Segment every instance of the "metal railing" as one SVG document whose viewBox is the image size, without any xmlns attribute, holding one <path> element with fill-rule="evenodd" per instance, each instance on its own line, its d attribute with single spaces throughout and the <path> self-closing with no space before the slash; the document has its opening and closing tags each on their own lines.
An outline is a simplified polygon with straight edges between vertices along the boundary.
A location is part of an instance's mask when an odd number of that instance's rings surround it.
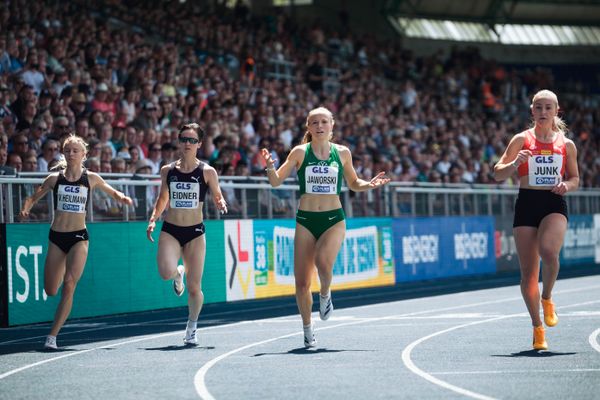
<svg viewBox="0 0 600 400">
<path fill-rule="evenodd" d="M 341 199 L 347 217 L 374 217 L 378 216 L 397 217 L 486 215 L 512 218 L 515 200 L 518 192 L 516 188 L 494 185 L 443 184 L 392 182 L 384 187 L 356 194 L 343 187 Z M 250 177 L 220 176 L 220 187 L 229 205 L 229 213 L 225 215 L 219 213 L 208 192 L 203 211 L 205 217 L 211 219 L 257 219 L 294 218 L 298 206 L 299 188 L 295 180 L 289 179 L 277 188 L 272 188 L 265 177 Z M 87 217 L 89 221 L 122 221 L 147 220 L 152 210 L 160 184 L 159 177 L 154 175 L 134 176 L 130 174 L 102 174 L 109 184 L 126 193 L 134 200 L 134 206 L 124 206 L 97 190 L 91 191 Z M 25 198 L 31 195 L 45 174 L 29 173 L 14 177 L 0 177 L 0 222 L 14 223 L 20 221 L 18 214 Z M 600 189 L 583 189 L 566 195 L 570 214 L 589 214 L 600 213 Z M 33 208 L 29 222 L 48 222 L 52 220 L 54 211 L 53 197 L 50 193 Z"/>
</svg>

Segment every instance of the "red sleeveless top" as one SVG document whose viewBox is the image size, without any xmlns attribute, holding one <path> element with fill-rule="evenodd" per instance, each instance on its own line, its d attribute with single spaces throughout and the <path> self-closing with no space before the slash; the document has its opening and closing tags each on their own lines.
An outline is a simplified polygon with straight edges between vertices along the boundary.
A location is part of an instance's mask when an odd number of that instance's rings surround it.
<svg viewBox="0 0 600 400">
<path fill-rule="evenodd" d="M 529 176 L 529 186 L 554 186 L 560 182 L 565 173 L 566 161 L 567 154 L 564 136 L 560 133 L 556 134 L 556 139 L 551 143 L 546 143 L 538 141 L 535 136 L 534 132 L 530 129 L 525 132 L 525 141 L 522 149 L 526 149 L 531 151 L 532 155 L 526 163 L 522 163 L 518 168 L 518 177 Z"/>
</svg>

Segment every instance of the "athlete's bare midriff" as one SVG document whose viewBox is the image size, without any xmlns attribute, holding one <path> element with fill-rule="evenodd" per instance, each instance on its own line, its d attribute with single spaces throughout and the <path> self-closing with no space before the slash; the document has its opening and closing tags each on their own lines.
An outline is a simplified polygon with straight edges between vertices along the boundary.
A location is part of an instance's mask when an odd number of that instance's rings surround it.
<svg viewBox="0 0 600 400">
<path fill-rule="evenodd" d="M 55 211 L 54 217 L 53 221 L 51 225 L 51 229 L 57 232 L 69 232 L 82 230 L 86 228 L 85 217 L 86 213 L 72 213 L 61 211 Z"/>
<path fill-rule="evenodd" d="M 329 194 L 324 195 L 318 194 L 305 194 L 300 197 L 299 208 L 301 210 L 314 212 L 323 211 L 328 211 L 338 209 L 342 207 L 339 195 Z"/>
<path fill-rule="evenodd" d="M 203 215 L 202 211 L 203 207 L 203 202 L 199 202 L 199 205 L 197 209 L 175 209 L 169 208 L 166 215 L 164 220 L 169 223 L 179 226 L 190 226 L 197 225 L 203 222 Z"/>
</svg>

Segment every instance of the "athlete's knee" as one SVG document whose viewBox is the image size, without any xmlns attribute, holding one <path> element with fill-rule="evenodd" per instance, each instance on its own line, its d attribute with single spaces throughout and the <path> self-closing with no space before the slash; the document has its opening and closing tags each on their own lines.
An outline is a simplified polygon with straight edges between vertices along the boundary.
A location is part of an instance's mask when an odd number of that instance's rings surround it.
<svg viewBox="0 0 600 400">
<path fill-rule="evenodd" d="M 560 252 L 555 249 L 548 246 L 541 246 L 539 250 L 539 253 L 543 263 L 545 264 L 552 263 L 558 263 L 559 257 L 559 253 Z"/>
<path fill-rule="evenodd" d="M 331 273 L 332 267 L 332 262 L 328 257 L 324 256 L 316 256 L 315 259 L 315 263 L 318 270 L 319 274 L 324 274 Z"/>
<path fill-rule="evenodd" d="M 309 292 L 311 284 L 310 280 L 298 279 L 297 279 L 295 283 L 296 292 L 300 293 L 305 292 Z"/>
<path fill-rule="evenodd" d="M 173 279 L 175 274 L 176 268 L 173 268 L 167 265 L 162 264 L 164 265 L 159 264 L 159 269 L 158 267 L 159 274 L 163 280 L 169 280 Z"/>
<path fill-rule="evenodd" d="M 62 290 L 63 296 L 68 295 L 73 295 L 74 292 L 77 285 L 77 283 L 74 279 L 67 277 L 65 277 Z"/>
<path fill-rule="evenodd" d="M 45 293 L 49 296 L 53 296 L 57 295 L 59 288 L 58 286 L 50 285 L 45 285 L 44 289 Z"/>
<path fill-rule="evenodd" d="M 188 284 L 187 287 L 189 296 L 194 297 L 203 296 L 203 293 L 199 284 L 193 283 L 195 284 Z"/>
</svg>

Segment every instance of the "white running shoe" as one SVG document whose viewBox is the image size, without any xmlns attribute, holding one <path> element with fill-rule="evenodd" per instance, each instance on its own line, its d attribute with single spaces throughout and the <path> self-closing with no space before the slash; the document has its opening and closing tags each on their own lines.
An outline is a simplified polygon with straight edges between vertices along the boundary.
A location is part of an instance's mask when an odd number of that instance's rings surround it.
<svg viewBox="0 0 600 400">
<path fill-rule="evenodd" d="M 315 347 L 317 343 L 316 340 L 314 333 L 314 326 L 311 324 L 310 326 L 306 327 L 303 328 L 304 334 L 304 347 L 307 348 Z"/>
<path fill-rule="evenodd" d="M 183 277 L 184 279 L 184 275 L 185 269 L 183 265 L 178 265 L 177 268 L 178 277 L 173 280 L 173 287 L 174 291 L 177 296 L 181 296 L 183 294 L 185 287 Z"/>
<path fill-rule="evenodd" d="M 56 343 L 56 338 L 57 337 L 48 335 L 45 342 L 44 347 L 45 349 L 56 350 L 58 349 L 57 342 Z"/>
<path fill-rule="evenodd" d="M 196 329 L 190 330 L 191 329 L 186 329 L 186 333 L 184 339 L 183 338 L 184 345 L 189 346 L 194 346 L 198 345 L 198 341 L 196 335 Z"/>
<path fill-rule="evenodd" d="M 320 295 L 319 296 L 320 300 L 319 305 L 319 313 L 320 319 L 324 321 L 329 319 L 332 313 L 334 308 L 333 308 L 331 292 L 330 292 L 328 296 L 324 297 Z"/>
</svg>

